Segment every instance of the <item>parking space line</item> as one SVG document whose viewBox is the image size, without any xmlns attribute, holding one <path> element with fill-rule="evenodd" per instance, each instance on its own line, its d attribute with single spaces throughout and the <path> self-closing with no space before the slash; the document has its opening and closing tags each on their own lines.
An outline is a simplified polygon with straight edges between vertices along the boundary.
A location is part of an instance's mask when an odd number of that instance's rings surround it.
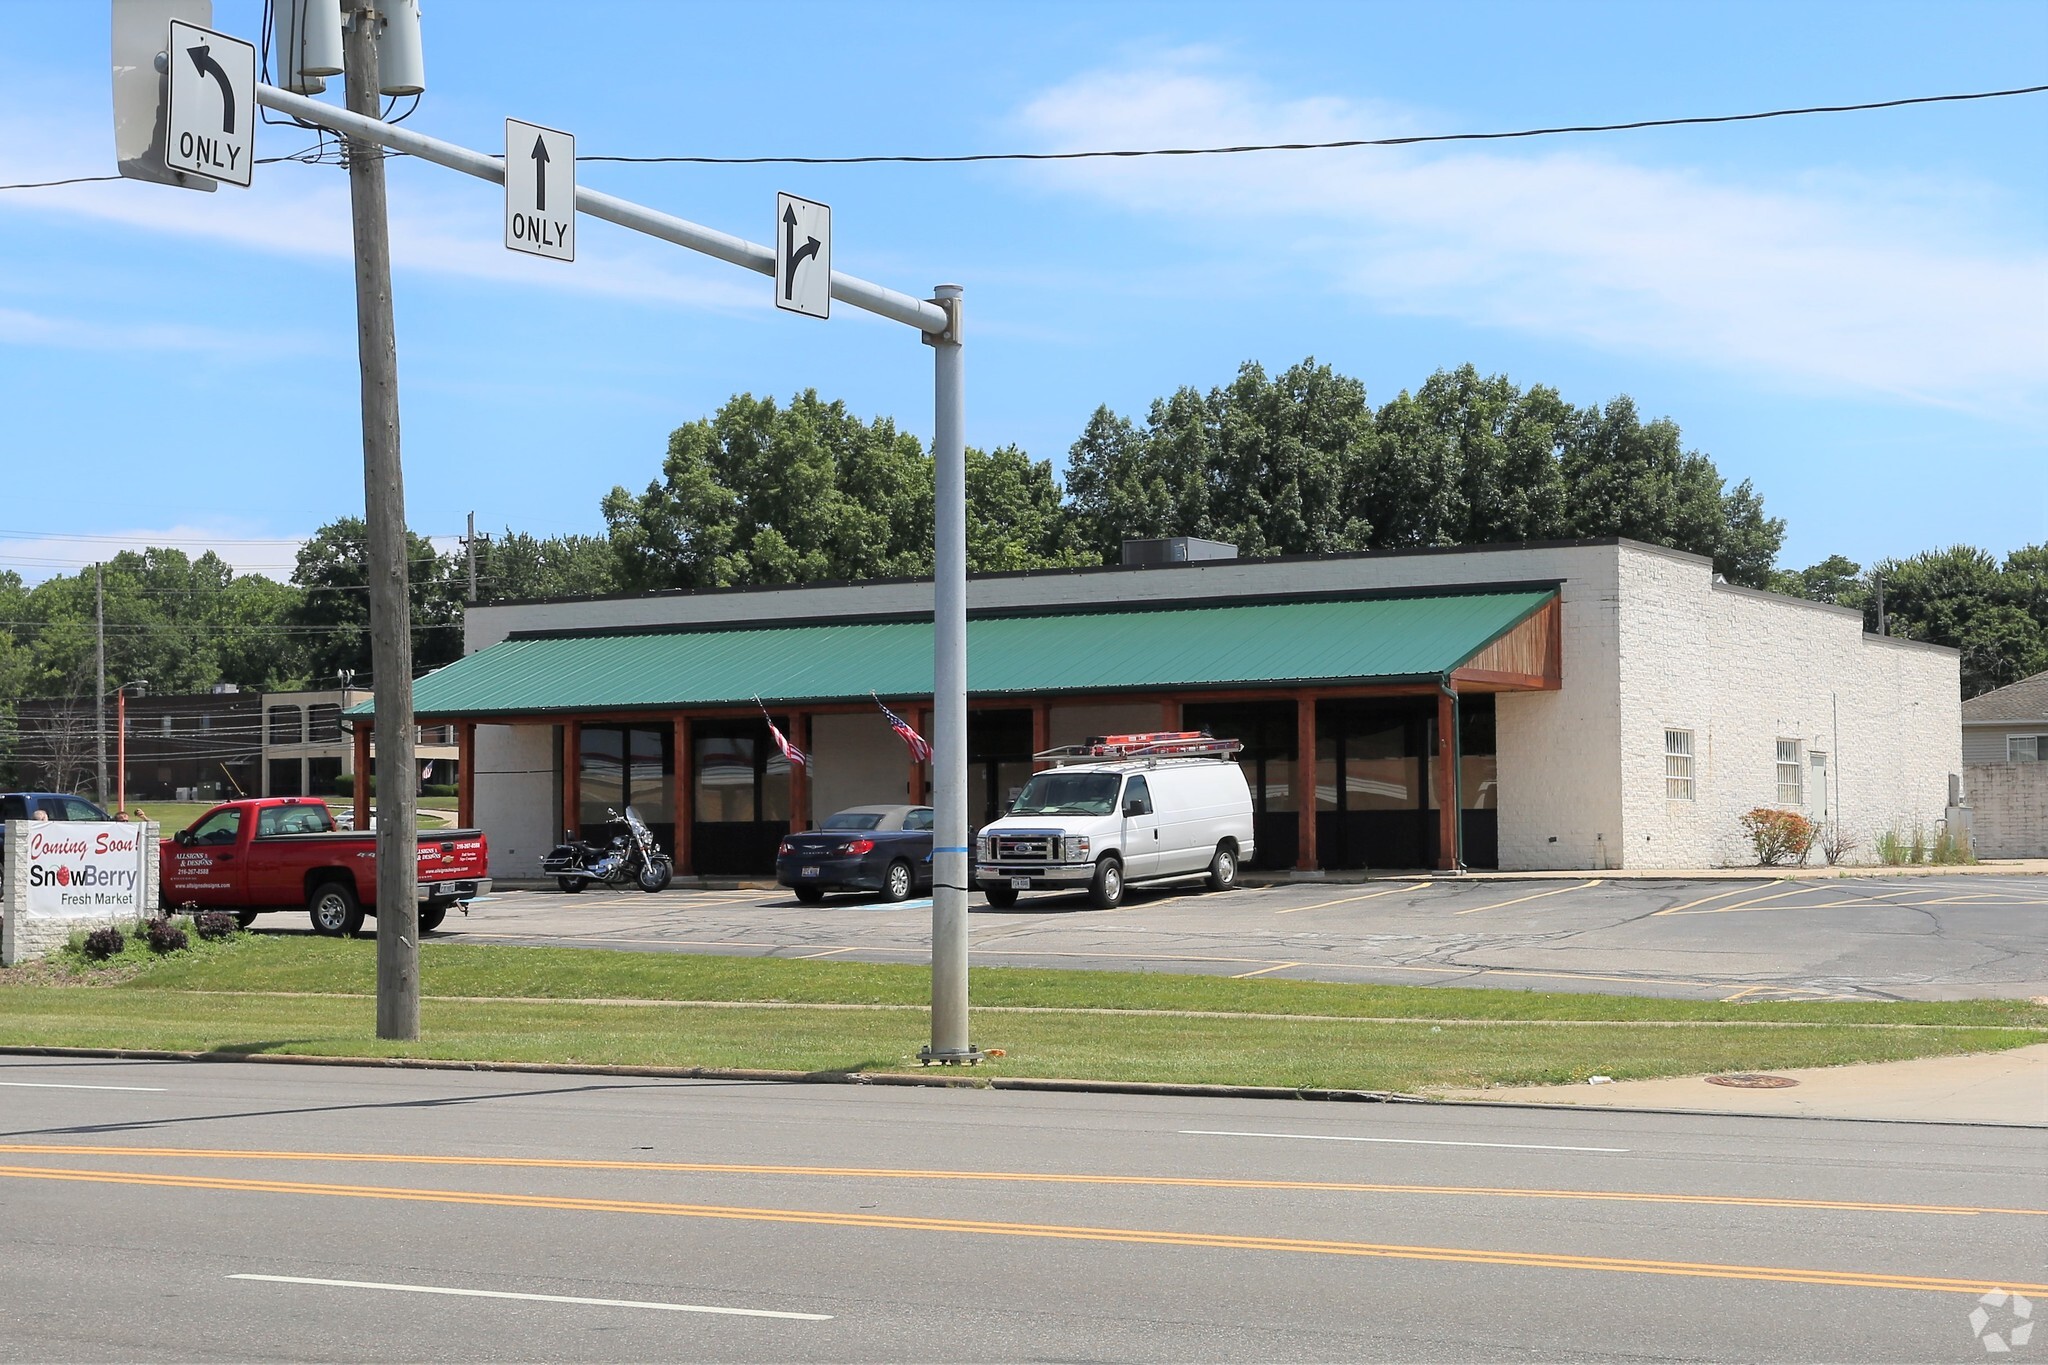
<svg viewBox="0 0 2048 1365">
<path fill-rule="evenodd" d="M 1560 894 L 1588 889 L 1603 884 L 1602 879 L 1592 879 L 1580 885 L 1560 888 L 1454 912 L 1459 916 L 1507 907 Z"/>
<path fill-rule="evenodd" d="M 1431 885 L 1425 882 L 1399 885 L 1361 895 L 1337 899 L 1304 906 L 1291 907 L 1275 911 L 1274 914 L 1287 914 L 1319 909 L 1358 902 L 1396 893 L 1403 890 L 1419 890 Z"/>
<path fill-rule="evenodd" d="M 389 1283 L 243 1273 L 226 1276 L 233 1280 L 382 1291 L 482 1298 L 577 1305 L 628 1308 L 716 1315 L 808 1321 L 832 1321 L 831 1315 L 646 1301 L 640 1301 Z"/>
<path fill-rule="evenodd" d="M 1767 891 L 1774 887 L 1786 884 L 1784 879 L 1775 879 L 1759 887 L 1752 887 L 1747 884 L 1741 884 L 1695 900 L 1654 912 L 1658 916 L 1675 914 L 1732 895 L 1745 894 L 1750 891 Z"/>
<path fill-rule="evenodd" d="M 1235 974 L 1229 979 L 1246 979 L 1261 976 L 1269 973 L 1303 965 L 1299 962 L 1282 962 L 1243 973 Z"/>
<path fill-rule="evenodd" d="M 857 946 L 830 948 L 823 951 L 798 955 L 794 960 L 811 960 L 828 957 L 859 950 Z"/>
<path fill-rule="evenodd" d="M 0 1081 L 0 1085 L 15 1088 L 51 1088 L 77 1090 L 148 1092 L 167 1093 L 167 1087 L 151 1087 L 15 1081 Z"/>
</svg>

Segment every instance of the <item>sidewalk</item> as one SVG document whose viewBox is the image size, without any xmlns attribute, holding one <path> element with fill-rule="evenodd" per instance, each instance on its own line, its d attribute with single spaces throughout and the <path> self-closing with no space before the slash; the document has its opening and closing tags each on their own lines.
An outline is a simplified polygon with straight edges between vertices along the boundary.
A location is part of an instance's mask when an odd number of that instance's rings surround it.
<svg viewBox="0 0 2048 1365">
<path fill-rule="evenodd" d="M 1627 881 L 1813 880 L 1942 876 L 2048 876 L 2048 859 L 1985 860 L 1975 864 L 1880 866 L 1869 865 L 1744 867 L 1665 869 L 1595 869 L 1506 871 L 1472 870 L 1456 875 L 1413 869 L 1336 870 L 1305 876 L 1295 872 L 1243 872 L 1240 879 L 1247 884 L 1334 884 L 1401 880 L 1520 881 L 1578 880 Z"/>
<path fill-rule="evenodd" d="M 2048 1126 L 2048 1043 L 2000 1052 L 1837 1067 L 1787 1070 L 1770 1074 L 1796 1079 L 1798 1085 L 1779 1089 L 1742 1089 L 1711 1084 L 1702 1077 L 1617 1082 L 1604 1085 L 1506 1087 L 1437 1091 L 1432 1098 L 1600 1108 L 1688 1110 L 1826 1118 Z"/>
</svg>

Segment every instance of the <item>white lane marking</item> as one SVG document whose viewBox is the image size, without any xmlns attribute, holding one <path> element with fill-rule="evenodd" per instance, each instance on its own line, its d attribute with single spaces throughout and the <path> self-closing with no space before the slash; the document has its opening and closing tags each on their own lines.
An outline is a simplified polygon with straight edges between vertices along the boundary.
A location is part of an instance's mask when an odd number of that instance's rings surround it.
<svg viewBox="0 0 2048 1365">
<path fill-rule="evenodd" d="M 125 1091 L 144 1092 L 166 1092 L 168 1088 L 162 1087 L 148 1087 L 8 1081 L 0 1081 L 0 1086 L 23 1088 L 55 1088 L 85 1090 Z"/>
<path fill-rule="evenodd" d="M 725 1307 L 469 1289 L 256 1274 L 231 1274 L 230 1279 L 278 1283 L 567 1304 L 632 1308 L 705 1314 L 808 1321 L 831 1321 L 831 1315 Z"/>
<path fill-rule="evenodd" d="M 1195 1135 L 1328 1141 L 1362 1142 L 1407 1145 L 1420 1145 L 1604 1153 L 1628 1153 L 1631 1149 L 1601 1147 L 1410 1139 L 1379 1137 L 1298 1134 L 1204 1130 L 1177 1130 L 1183 1135 Z"/>
</svg>

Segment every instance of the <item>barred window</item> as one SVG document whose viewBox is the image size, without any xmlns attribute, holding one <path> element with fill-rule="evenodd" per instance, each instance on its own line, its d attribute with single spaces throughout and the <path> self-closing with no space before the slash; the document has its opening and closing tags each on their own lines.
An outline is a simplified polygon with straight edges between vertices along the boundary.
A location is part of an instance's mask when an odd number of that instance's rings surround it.
<svg viewBox="0 0 2048 1365">
<path fill-rule="evenodd" d="M 1776 766 L 1777 804 L 1784 806 L 1803 806 L 1803 776 L 1800 758 L 1800 742 L 1795 739 L 1779 739 L 1776 743 Z"/>
<path fill-rule="evenodd" d="M 1666 795 L 1669 800 L 1694 800 L 1693 737 L 1692 731 L 1668 729 L 1664 733 L 1666 768 Z"/>
</svg>

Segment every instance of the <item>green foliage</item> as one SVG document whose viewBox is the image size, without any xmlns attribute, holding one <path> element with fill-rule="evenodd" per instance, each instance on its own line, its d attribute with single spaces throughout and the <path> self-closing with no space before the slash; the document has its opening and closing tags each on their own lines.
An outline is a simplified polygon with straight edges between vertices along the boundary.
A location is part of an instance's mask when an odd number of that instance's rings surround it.
<svg viewBox="0 0 2048 1365">
<path fill-rule="evenodd" d="M 480 601 L 514 601 L 558 597 L 603 595 L 618 590 L 613 549 L 607 538 L 588 534 L 539 538 L 507 528 L 503 535 L 478 543 L 478 596 Z M 450 563 L 466 590 L 466 566 L 459 559 Z"/>
<path fill-rule="evenodd" d="M 305 635 L 307 672 L 314 681 L 325 683 L 346 671 L 367 682 L 371 676 L 367 527 L 361 517 L 343 517 L 322 527 L 299 550 L 292 580 L 303 591 L 289 618 Z M 419 674 L 455 661 L 462 653 L 461 615 L 463 594 L 450 558 L 440 555 L 426 539 L 407 531 L 408 588 L 412 620 L 413 672 Z"/>
<path fill-rule="evenodd" d="M 1740 816 L 1740 823 L 1751 842 L 1760 866 L 1772 866 L 1784 863 L 1803 863 L 1820 832 L 1817 823 L 1797 812 L 1771 807 L 1758 807 Z"/>
</svg>

